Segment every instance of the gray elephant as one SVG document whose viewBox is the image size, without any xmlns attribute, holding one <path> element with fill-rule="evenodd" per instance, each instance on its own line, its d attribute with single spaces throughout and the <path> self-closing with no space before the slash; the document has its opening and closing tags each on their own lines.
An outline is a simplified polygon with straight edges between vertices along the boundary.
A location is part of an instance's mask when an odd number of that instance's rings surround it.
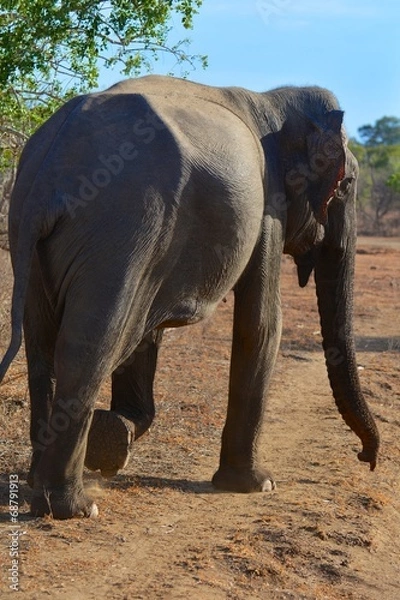
<svg viewBox="0 0 400 600">
<path fill-rule="evenodd" d="M 31 510 L 34 515 L 52 514 L 56 519 L 97 513 L 97 508 L 85 494 L 82 479 L 84 464 L 109 476 L 124 466 L 134 441 L 148 429 L 154 416 L 153 383 L 163 328 L 193 324 L 210 315 L 229 290 L 234 290 L 235 305 L 228 408 L 223 434 L 219 467 L 212 480 L 217 489 L 241 492 L 265 491 L 274 488 L 273 478 L 259 463 L 257 450 L 267 391 L 281 335 L 280 266 L 282 253 L 291 253 L 297 265 L 299 284 L 304 287 L 314 269 L 327 369 L 336 404 L 346 423 L 361 439 L 363 448 L 358 457 L 375 468 L 379 444 L 378 431 L 359 387 L 352 329 L 352 293 L 356 235 L 355 214 L 357 163 L 346 145 L 338 102 L 329 91 L 316 87 L 282 88 L 259 94 L 238 88 L 213 88 L 177 79 L 153 76 L 123 82 L 104 92 L 74 98 L 53 115 L 31 138 L 22 154 L 10 209 L 10 246 L 15 279 L 12 303 L 12 339 L 0 367 L 1 380 L 20 346 L 23 326 L 28 364 L 33 455 L 29 481 L 33 488 Z M 94 410 L 95 399 L 103 382 L 112 377 L 111 411 Z"/>
</svg>

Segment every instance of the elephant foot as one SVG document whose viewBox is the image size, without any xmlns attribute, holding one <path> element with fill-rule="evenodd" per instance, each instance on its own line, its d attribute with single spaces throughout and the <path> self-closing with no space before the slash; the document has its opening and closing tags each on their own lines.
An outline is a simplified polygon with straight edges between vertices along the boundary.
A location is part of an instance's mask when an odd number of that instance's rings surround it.
<svg viewBox="0 0 400 600">
<path fill-rule="evenodd" d="M 93 419 L 89 433 L 85 461 L 85 466 L 92 471 L 100 470 L 103 477 L 108 478 L 112 477 L 121 469 L 125 467 L 129 459 L 131 448 L 135 437 L 134 432 L 134 424 L 121 415 L 113 411 L 95 409 Z"/>
<path fill-rule="evenodd" d="M 254 469 L 236 468 L 225 466 L 219 468 L 212 478 L 212 483 L 216 489 L 231 492 L 247 493 L 271 491 L 275 489 L 276 485 L 274 479 L 268 471 L 261 469 Z"/>
<path fill-rule="evenodd" d="M 69 489 L 53 489 L 49 488 L 44 490 L 34 492 L 31 503 L 31 514 L 35 517 L 43 517 L 47 515 L 55 519 L 67 519 L 75 517 L 81 517 L 96 518 L 98 515 L 98 509 L 96 504 L 87 498 L 83 491 L 73 492 Z"/>
</svg>

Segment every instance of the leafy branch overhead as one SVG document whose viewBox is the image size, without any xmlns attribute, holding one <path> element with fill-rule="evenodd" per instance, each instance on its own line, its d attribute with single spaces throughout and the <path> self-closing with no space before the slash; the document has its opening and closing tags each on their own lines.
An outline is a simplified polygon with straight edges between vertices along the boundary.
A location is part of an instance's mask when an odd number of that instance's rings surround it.
<svg viewBox="0 0 400 600">
<path fill-rule="evenodd" d="M 98 84 L 100 67 L 115 68 L 116 72 L 125 76 L 148 70 L 161 53 L 168 53 L 174 57 L 176 65 L 187 64 L 192 67 L 199 63 L 205 65 L 207 59 L 203 56 L 193 56 L 187 52 L 189 42 L 185 39 L 172 44 L 169 40 L 173 22 L 188 30 L 192 27 L 193 18 L 201 4 L 202 0 L 81 0 L 0 0 L 0 103 L 1 127 L 5 124 L 28 135 L 61 104 L 72 95 L 95 88 Z"/>
<path fill-rule="evenodd" d="M 168 44 L 171 20 L 175 12 L 185 29 L 191 29 L 193 18 L 201 4 L 202 0 L 100 0 L 8 0 L 0 2 L 0 83 L 2 87 L 13 82 L 16 78 L 25 77 L 38 72 L 46 78 L 53 72 L 76 80 L 86 89 L 97 85 L 100 64 L 109 67 L 120 62 L 122 74 L 129 75 L 149 66 L 149 54 L 154 59 L 158 51 L 166 51 L 175 55 L 177 62 L 205 61 L 205 57 L 191 56 L 185 51 L 187 39 L 172 45 Z"/>
</svg>

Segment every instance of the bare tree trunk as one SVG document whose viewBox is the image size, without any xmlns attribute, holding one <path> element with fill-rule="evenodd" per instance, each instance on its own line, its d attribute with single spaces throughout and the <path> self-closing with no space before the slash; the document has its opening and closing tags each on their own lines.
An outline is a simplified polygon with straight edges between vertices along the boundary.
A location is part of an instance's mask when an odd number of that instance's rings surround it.
<svg viewBox="0 0 400 600">
<path fill-rule="evenodd" d="M 9 250 L 8 237 L 8 213 L 11 195 L 15 180 L 18 162 L 23 148 L 28 138 L 26 134 L 22 132 L 3 124 L 0 124 L 0 218 L 0 248 Z"/>
<path fill-rule="evenodd" d="M 11 194 L 16 176 L 16 165 L 14 164 L 7 172 L 3 174 L 3 178 L 0 184 L 0 248 L 9 250 L 8 235 L 8 212 Z"/>
</svg>

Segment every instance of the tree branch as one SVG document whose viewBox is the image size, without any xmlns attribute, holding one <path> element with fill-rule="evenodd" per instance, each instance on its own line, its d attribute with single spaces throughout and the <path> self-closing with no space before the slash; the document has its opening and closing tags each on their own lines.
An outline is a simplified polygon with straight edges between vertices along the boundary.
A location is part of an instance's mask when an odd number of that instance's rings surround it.
<svg viewBox="0 0 400 600">
<path fill-rule="evenodd" d="M 23 142 L 26 142 L 29 138 L 29 136 L 24 133 L 9 126 L 6 126 L 0 125 L 0 133 L 4 133 L 6 134 L 13 135 L 20 138 Z"/>
</svg>

